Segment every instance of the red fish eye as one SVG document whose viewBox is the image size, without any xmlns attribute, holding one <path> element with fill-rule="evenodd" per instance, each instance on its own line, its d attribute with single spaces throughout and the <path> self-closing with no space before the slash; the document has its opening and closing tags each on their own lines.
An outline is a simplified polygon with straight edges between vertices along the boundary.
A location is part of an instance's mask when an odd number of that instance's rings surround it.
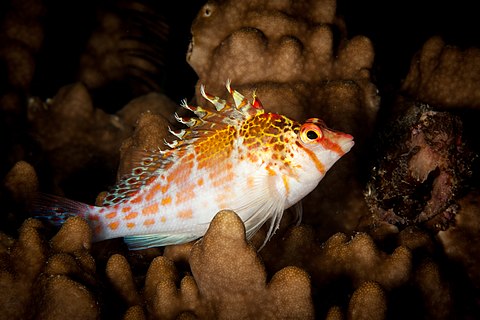
<svg viewBox="0 0 480 320">
<path fill-rule="evenodd" d="M 305 143 L 309 143 L 317 141 L 319 141 L 323 136 L 322 130 L 315 124 L 313 123 L 304 123 L 300 129 L 300 139 Z"/>
</svg>

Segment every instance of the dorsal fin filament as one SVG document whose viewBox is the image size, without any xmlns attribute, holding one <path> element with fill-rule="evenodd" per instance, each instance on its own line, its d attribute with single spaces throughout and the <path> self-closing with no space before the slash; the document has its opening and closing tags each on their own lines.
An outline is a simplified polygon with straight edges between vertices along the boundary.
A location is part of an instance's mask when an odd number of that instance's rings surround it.
<svg viewBox="0 0 480 320">
<path fill-rule="evenodd" d="M 200 118 L 188 117 L 182 117 L 175 113 L 174 116 L 177 121 L 189 127 L 197 126 L 203 122 Z"/>
<path fill-rule="evenodd" d="M 205 88 L 203 84 L 202 84 L 200 88 L 201 94 L 203 97 L 214 105 L 216 110 L 219 111 L 223 110 L 227 105 L 226 101 L 218 97 L 214 96 L 211 95 L 205 92 Z"/>
<path fill-rule="evenodd" d="M 253 97 L 252 106 L 256 109 L 263 109 L 263 106 L 259 99 L 257 98 L 256 94 L 256 90 L 254 90 L 252 95 Z"/>
<path fill-rule="evenodd" d="M 184 129 L 173 130 L 169 125 L 168 127 L 168 131 L 173 135 L 179 139 L 183 139 L 186 133 L 186 130 Z"/>
</svg>

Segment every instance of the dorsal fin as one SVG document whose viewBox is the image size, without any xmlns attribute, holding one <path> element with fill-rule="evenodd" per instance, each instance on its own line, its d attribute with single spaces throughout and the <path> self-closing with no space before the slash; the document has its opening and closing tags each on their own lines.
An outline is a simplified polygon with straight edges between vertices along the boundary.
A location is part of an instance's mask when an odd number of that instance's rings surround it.
<svg viewBox="0 0 480 320">
<path fill-rule="evenodd" d="M 158 176 L 159 172 L 164 171 L 168 165 L 172 163 L 172 157 L 174 157 L 171 150 L 164 151 L 160 150 L 155 151 L 135 150 L 135 154 L 133 158 L 134 163 L 133 168 L 130 173 L 121 178 L 116 185 L 112 187 L 104 198 L 102 204 L 105 206 L 115 205 L 131 197 L 141 188 L 150 182 L 152 178 Z"/>
<path fill-rule="evenodd" d="M 222 129 L 229 125 L 233 126 L 238 128 L 243 121 L 255 115 L 265 113 L 264 109 L 254 95 L 252 103 L 237 91 L 232 89 L 230 85 L 230 81 L 227 80 L 226 87 L 233 99 L 233 105 L 218 97 L 211 95 L 205 91 L 205 88 L 202 84 L 200 88 L 201 95 L 215 107 L 211 108 L 196 106 L 189 106 L 185 100 L 182 101 L 181 106 L 186 109 L 193 112 L 197 117 L 192 118 L 188 117 L 181 117 L 175 114 L 176 121 L 186 125 L 188 129 L 177 130 L 172 132 L 178 139 L 171 143 L 173 147 L 179 147 L 180 145 L 193 143 L 196 139 L 205 137 L 217 130 Z"/>
<path fill-rule="evenodd" d="M 165 141 L 166 145 L 172 149 L 164 151 L 159 150 L 151 152 L 145 151 L 139 151 L 137 157 L 137 163 L 129 174 L 124 177 L 108 192 L 103 201 L 103 205 L 115 205 L 134 195 L 137 191 L 166 170 L 177 161 L 181 161 L 181 158 L 185 155 L 191 154 L 193 151 L 190 147 L 200 140 L 207 138 L 218 130 L 222 130 L 229 126 L 233 126 L 238 129 L 243 121 L 255 115 L 264 113 L 264 109 L 256 98 L 254 94 L 252 103 L 241 94 L 230 87 L 230 81 L 227 81 L 226 86 L 233 99 L 233 106 L 226 101 L 218 97 L 206 93 L 203 84 L 201 87 L 201 93 L 203 97 L 211 103 L 215 108 L 199 107 L 189 106 L 184 99 L 181 103 L 181 106 L 188 110 L 192 111 L 197 117 L 181 117 L 175 114 L 175 119 L 188 127 L 184 129 L 175 130 L 168 128 L 173 137 L 170 141 Z"/>
</svg>

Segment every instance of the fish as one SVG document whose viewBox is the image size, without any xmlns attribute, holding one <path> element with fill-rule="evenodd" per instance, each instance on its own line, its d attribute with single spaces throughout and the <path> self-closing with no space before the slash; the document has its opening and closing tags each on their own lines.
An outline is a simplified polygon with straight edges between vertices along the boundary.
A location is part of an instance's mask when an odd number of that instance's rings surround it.
<svg viewBox="0 0 480 320">
<path fill-rule="evenodd" d="M 201 238 L 206 232 L 215 214 L 222 210 L 232 210 L 243 220 L 248 240 L 268 221 L 269 227 L 262 248 L 279 227 L 284 211 L 292 206 L 299 224 L 302 217 L 301 200 L 315 188 L 333 165 L 353 147 L 355 141 L 351 135 L 330 129 L 319 118 L 311 118 L 301 123 L 279 114 L 266 111 L 254 91 L 251 101 L 232 88 L 229 80 L 226 85 L 232 103 L 205 92 L 205 86 L 201 86 L 201 94 L 209 103 L 207 107 L 189 105 L 185 99 L 180 105 L 193 113 L 192 117 L 182 117 L 175 113 L 175 119 L 185 127 L 177 130 L 168 128 L 173 138 L 165 143 L 168 149 L 151 151 L 141 150 L 138 162 L 105 196 L 100 207 L 52 195 L 43 195 L 36 205 L 36 216 L 59 227 L 71 216 L 80 216 L 87 221 L 93 232 L 93 242 L 122 237 L 130 250 L 185 243 Z"/>
</svg>

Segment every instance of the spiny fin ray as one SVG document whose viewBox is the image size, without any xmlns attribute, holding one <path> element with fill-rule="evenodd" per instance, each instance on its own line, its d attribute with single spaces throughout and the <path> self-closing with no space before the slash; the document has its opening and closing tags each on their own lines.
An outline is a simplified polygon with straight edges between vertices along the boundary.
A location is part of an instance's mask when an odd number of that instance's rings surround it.
<svg viewBox="0 0 480 320">
<path fill-rule="evenodd" d="M 216 110 L 219 111 L 223 110 L 228 105 L 225 100 L 222 99 L 218 97 L 214 96 L 211 95 L 206 92 L 205 89 L 204 85 L 201 85 L 200 89 L 201 93 L 202 96 L 207 100 L 214 105 Z"/>
<path fill-rule="evenodd" d="M 231 85 L 231 81 L 229 80 L 227 80 L 226 87 L 228 91 L 232 96 L 234 100 L 235 106 L 239 109 L 243 106 L 247 104 L 248 104 L 248 100 L 241 94 L 237 91 L 232 89 L 230 85 Z"/>
</svg>

